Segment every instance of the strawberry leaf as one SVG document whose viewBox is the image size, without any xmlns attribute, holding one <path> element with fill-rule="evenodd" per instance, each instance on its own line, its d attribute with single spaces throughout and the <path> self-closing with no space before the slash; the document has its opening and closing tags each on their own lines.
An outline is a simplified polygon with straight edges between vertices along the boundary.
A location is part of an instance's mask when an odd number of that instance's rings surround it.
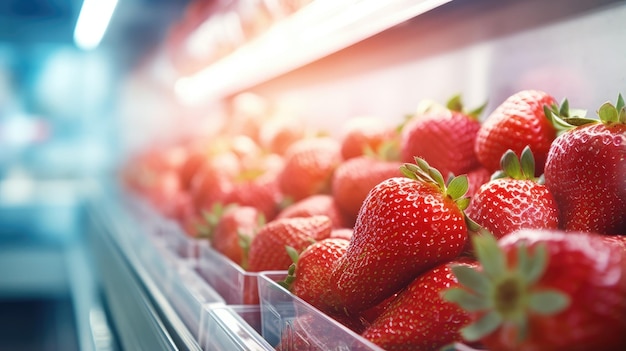
<svg viewBox="0 0 626 351">
<path fill-rule="evenodd" d="M 528 144 L 523 150 L 521 154 L 520 160 L 521 168 L 522 173 L 525 179 L 533 179 L 535 172 L 535 160 L 532 152 Z"/>
<path fill-rule="evenodd" d="M 458 265 L 451 268 L 457 279 L 461 284 L 468 288 L 473 292 L 479 295 L 487 295 L 489 292 L 491 286 L 487 277 L 483 273 L 471 268 L 467 266 Z"/>
<path fill-rule="evenodd" d="M 448 301 L 456 303 L 461 306 L 467 311 L 472 312 L 485 310 L 485 309 L 490 307 L 488 304 L 488 300 L 483 297 L 473 294 L 462 288 L 450 288 L 443 293 L 443 298 Z"/>
<path fill-rule="evenodd" d="M 570 303 L 568 296 L 559 291 L 549 290 L 544 291 L 539 291 L 531 293 L 529 299 L 529 308 L 534 312 L 545 315 L 550 315 L 562 311 L 568 307 Z"/>
<path fill-rule="evenodd" d="M 285 247 L 288 254 L 293 263 L 297 264 L 299 257 L 300 254 L 294 247 L 286 245 Z"/>
<path fill-rule="evenodd" d="M 547 249 L 542 242 L 535 247 L 534 254 L 532 258 L 525 268 L 523 276 L 526 278 L 526 282 L 530 284 L 535 283 L 541 276 L 546 268 L 548 256 Z"/>
<path fill-rule="evenodd" d="M 499 314 L 494 311 L 491 311 L 483 316 L 474 323 L 468 326 L 461 329 L 462 336 L 465 340 L 470 342 L 477 341 L 496 330 L 502 323 L 502 318 Z"/>
<path fill-rule="evenodd" d="M 520 162 L 517 156 L 513 150 L 509 149 L 503 155 L 501 159 L 501 167 L 505 174 L 514 179 L 520 179 L 522 174 Z"/>
<path fill-rule="evenodd" d="M 598 111 L 598 115 L 603 122 L 608 123 L 614 123 L 618 121 L 618 113 L 616 108 L 609 102 L 607 102 L 602 105 L 601 106 Z"/>
<path fill-rule="evenodd" d="M 462 175 L 457 177 L 452 178 L 447 186 L 446 193 L 453 199 L 459 199 L 467 193 L 468 187 L 468 179 L 466 175 Z"/>
<path fill-rule="evenodd" d="M 491 234 L 485 234 L 481 235 L 476 235 L 472 237 L 472 243 L 477 257 L 481 263 L 486 274 L 490 277 L 498 277 L 503 275 L 506 267 L 505 258 L 503 252 L 499 249 L 496 238 Z"/>
<path fill-rule="evenodd" d="M 446 106 L 449 110 L 457 112 L 462 112 L 463 110 L 463 105 L 462 101 L 461 96 L 460 94 L 456 94 L 450 98 L 446 104 Z"/>
</svg>

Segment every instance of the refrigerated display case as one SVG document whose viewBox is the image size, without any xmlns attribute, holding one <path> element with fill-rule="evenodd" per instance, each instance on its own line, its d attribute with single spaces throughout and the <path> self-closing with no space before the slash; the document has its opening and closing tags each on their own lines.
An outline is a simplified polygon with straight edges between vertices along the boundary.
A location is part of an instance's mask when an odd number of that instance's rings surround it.
<svg viewBox="0 0 626 351">
<path fill-rule="evenodd" d="M 604 101 L 613 100 L 626 84 L 626 47 L 620 44 L 625 33 L 626 2 L 618 0 L 498 1 L 494 0 L 292 1 L 195 1 L 185 6 L 183 14 L 168 27 L 167 35 L 115 84 L 115 108 L 107 107 L 105 112 L 115 117 L 102 137 L 106 150 L 115 150 L 94 174 L 82 175 L 73 201 L 40 209 L 41 213 L 65 223 L 54 226 L 86 238 L 63 252 L 71 278 L 60 277 L 52 284 L 72 298 L 80 349 L 169 350 L 273 350 L 285 336 L 298 346 L 300 316 L 310 315 L 306 341 L 312 349 L 381 349 L 277 285 L 287 271 L 249 273 L 212 249 L 207 240 L 188 236 L 183 228 L 148 199 L 124 185 L 121 170 L 140 152 L 170 145 L 186 138 L 203 138 L 225 127 L 246 128 L 249 115 L 271 112 L 336 137 L 349 119 L 371 115 L 393 126 L 401 123 L 425 99 L 442 101 L 459 92 L 468 106 L 486 103 L 488 112 L 513 93 L 525 89 L 541 89 L 593 114 Z M 15 216 L 2 209 L 2 224 Z M 67 207 L 68 213 L 51 212 Z M 56 256 L 47 262 L 63 259 Z"/>
</svg>

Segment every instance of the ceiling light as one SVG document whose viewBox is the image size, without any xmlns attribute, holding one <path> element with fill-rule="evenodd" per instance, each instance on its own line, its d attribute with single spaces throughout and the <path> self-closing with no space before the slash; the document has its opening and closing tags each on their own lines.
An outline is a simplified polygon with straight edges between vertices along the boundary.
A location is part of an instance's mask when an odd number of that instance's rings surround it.
<svg viewBox="0 0 626 351">
<path fill-rule="evenodd" d="M 76 45 L 83 50 L 91 50 L 96 48 L 100 43 L 104 35 L 117 4 L 118 0 L 84 0 L 81 10 L 79 14 L 74 33 L 74 40 Z"/>
</svg>

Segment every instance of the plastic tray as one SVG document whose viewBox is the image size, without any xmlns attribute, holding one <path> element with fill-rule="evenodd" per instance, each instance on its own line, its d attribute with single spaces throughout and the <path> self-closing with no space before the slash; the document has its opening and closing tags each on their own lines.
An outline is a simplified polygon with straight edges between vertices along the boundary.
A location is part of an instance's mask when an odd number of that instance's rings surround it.
<svg viewBox="0 0 626 351">
<path fill-rule="evenodd" d="M 205 315 L 203 332 L 199 340 L 202 349 L 206 351 L 266 351 L 275 349 L 260 335 L 260 307 L 257 305 L 230 305 L 228 306 L 207 306 L 204 311 Z"/>
<path fill-rule="evenodd" d="M 192 261 L 181 261 L 175 263 L 175 267 L 167 274 L 166 278 L 168 285 L 164 291 L 166 297 L 170 302 L 182 320 L 196 338 L 199 338 L 201 334 L 201 323 L 202 315 L 207 306 L 221 306 L 225 305 L 224 299 L 198 275 L 195 269 L 195 263 Z"/>
<path fill-rule="evenodd" d="M 216 251 L 210 246 L 208 242 L 201 242 L 199 247 L 198 270 L 200 274 L 216 291 L 221 294 L 229 305 L 244 305 L 249 304 L 256 305 L 259 303 L 257 282 L 259 273 L 246 271 L 227 257 Z"/>
<path fill-rule="evenodd" d="M 205 240 L 194 238 L 187 235 L 178 223 L 172 220 L 162 220 L 157 229 L 157 234 L 165 243 L 166 247 L 178 256 L 182 258 L 190 258 L 194 259 L 198 257 L 199 253 L 199 244 Z"/>
<path fill-rule="evenodd" d="M 286 273 L 281 271 L 277 272 L 260 272 L 258 281 L 261 312 L 262 330 L 263 337 L 275 348 L 281 342 L 281 350 L 354 350 L 352 349 L 382 351 L 383 349 L 368 341 L 323 313 L 276 283 L 286 278 Z M 298 327 L 303 325 L 307 327 Z"/>
</svg>

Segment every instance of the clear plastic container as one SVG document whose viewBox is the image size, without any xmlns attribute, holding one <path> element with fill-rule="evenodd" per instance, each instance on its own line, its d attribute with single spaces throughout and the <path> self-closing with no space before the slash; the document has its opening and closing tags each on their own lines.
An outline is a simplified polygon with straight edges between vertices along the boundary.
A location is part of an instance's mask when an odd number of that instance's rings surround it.
<svg viewBox="0 0 626 351">
<path fill-rule="evenodd" d="M 249 304 L 256 305 L 259 303 L 258 294 L 258 282 L 257 284 L 258 273 L 245 271 L 243 268 L 225 256 L 213 249 L 208 242 L 201 242 L 199 247 L 198 270 L 201 276 L 225 299 L 228 304 L 235 305 L 245 305 Z"/>
<path fill-rule="evenodd" d="M 371 350 L 382 351 L 383 349 L 370 342 L 317 309 L 276 283 L 278 281 L 284 280 L 286 273 L 281 271 L 277 272 L 269 271 L 259 273 L 258 285 L 261 311 L 262 335 L 274 348 L 280 344 L 281 350 L 356 350 Z"/>
<path fill-rule="evenodd" d="M 204 240 L 191 237 L 185 233 L 185 232 L 177 222 L 172 220 L 162 220 L 157 230 L 160 237 L 164 240 L 167 247 L 178 256 L 182 258 L 197 258 L 199 254 L 199 243 Z"/>
<path fill-rule="evenodd" d="M 199 342 L 204 351 L 233 351 L 240 350 L 242 351 L 253 350 L 263 351 L 275 349 L 260 335 L 260 307 L 257 305 L 240 305 L 214 306 L 206 306 L 204 311 L 205 317 L 205 321 L 199 341 Z"/>
<path fill-rule="evenodd" d="M 195 270 L 195 262 L 191 261 L 179 261 L 170 272 L 169 277 L 165 278 L 169 281 L 169 286 L 164 292 L 166 297 L 182 320 L 196 338 L 199 338 L 202 315 L 207 305 L 225 305 L 224 299 L 210 286 L 199 276 Z"/>
</svg>

